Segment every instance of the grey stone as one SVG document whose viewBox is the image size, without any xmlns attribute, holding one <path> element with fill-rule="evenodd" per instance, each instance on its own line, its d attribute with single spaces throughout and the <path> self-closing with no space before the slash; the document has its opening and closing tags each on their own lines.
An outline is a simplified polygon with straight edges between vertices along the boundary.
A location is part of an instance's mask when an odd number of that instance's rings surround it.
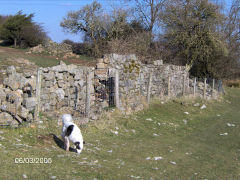
<svg viewBox="0 0 240 180">
<path fill-rule="evenodd" d="M 34 76 L 29 72 L 24 72 L 23 74 L 25 78 L 32 78 Z"/>
<path fill-rule="evenodd" d="M 25 119 L 27 118 L 29 111 L 29 110 L 22 106 L 19 106 L 17 110 L 17 114 L 21 117 Z"/>
<path fill-rule="evenodd" d="M 59 88 L 56 90 L 56 92 L 58 100 L 63 100 L 65 95 L 65 93 L 63 89 Z"/>
<path fill-rule="evenodd" d="M 26 120 L 29 121 L 33 121 L 33 114 L 29 113 Z"/>
<path fill-rule="evenodd" d="M 13 118 L 11 115 L 5 112 L 1 112 L 0 115 L 0 124 L 3 125 L 10 125 L 14 119 Z"/>
<path fill-rule="evenodd" d="M 64 88 L 64 90 L 67 86 L 66 81 L 62 80 L 58 80 L 58 82 L 57 83 L 59 88 Z"/>
<path fill-rule="evenodd" d="M 55 66 L 51 68 L 53 71 L 60 72 L 67 72 L 68 70 L 68 68 L 66 64 L 60 64 L 62 65 Z"/>
<path fill-rule="evenodd" d="M 19 90 L 9 92 L 7 95 L 7 98 L 8 102 L 14 103 L 18 103 L 20 105 L 23 100 L 22 95 L 23 94 L 22 90 L 18 89 Z"/>
<path fill-rule="evenodd" d="M 157 60 L 155 61 L 154 62 L 155 67 L 156 66 L 160 66 L 163 65 L 163 60 Z"/>
<path fill-rule="evenodd" d="M 106 64 L 102 63 L 97 63 L 96 67 L 98 68 L 96 69 L 105 69 L 106 68 Z"/>
<path fill-rule="evenodd" d="M 201 106 L 200 105 L 199 103 L 196 103 L 192 106 L 197 107 Z"/>
<path fill-rule="evenodd" d="M 10 75 L 9 77 L 4 79 L 3 84 L 8 87 L 12 89 L 11 90 L 15 91 L 16 90 L 20 87 L 20 82 L 16 81 L 19 79 L 14 75 Z"/>
<path fill-rule="evenodd" d="M 44 73 L 48 73 L 49 72 L 49 68 L 42 68 L 42 72 Z"/>
<path fill-rule="evenodd" d="M 32 78 L 24 79 L 24 86 L 31 86 L 32 90 L 36 90 L 36 77 L 30 77 Z"/>
<path fill-rule="evenodd" d="M 75 70 L 78 68 L 77 65 L 73 64 L 69 64 L 71 65 L 67 65 L 67 68 L 69 73 L 74 75 L 75 74 Z"/>
<path fill-rule="evenodd" d="M 64 61 L 60 60 L 59 65 L 66 65 Z"/>
<path fill-rule="evenodd" d="M 41 108 L 42 111 L 45 112 L 52 110 L 50 104 L 48 103 L 46 103 L 42 105 Z"/>
<path fill-rule="evenodd" d="M 49 81 L 51 81 L 55 79 L 55 75 L 54 72 L 50 71 L 51 72 L 41 74 L 44 76 L 42 77 Z"/>
<path fill-rule="evenodd" d="M 63 73 L 59 73 L 57 72 L 55 73 L 57 80 L 63 80 Z"/>
<path fill-rule="evenodd" d="M 17 104 L 6 103 L 5 104 L 0 106 L 0 108 L 3 112 L 4 111 L 8 112 L 14 115 L 15 114 L 16 114 L 25 119 L 26 119 L 29 112 L 27 109 L 20 105 L 18 106 L 15 105 Z"/>
<path fill-rule="evenodd" d="M 206 105 L 204 104 L 203 104 L 200 109 L 206 109 Z"/>
<path fill-rule="evenodd" d="M 0 100 L 3 101 L 6 99 L 6 94 L 3 89 L 0 89 Z"/>
<path fill-rule="evenodd" d="M 8 66 L 6 70 L 6 72 L 8 76 L 11 75 L 16 75 L 16 70 L 14 66 Z"/>
<path fill-rule="evenodd" d="M 37 104 L 37 99 L 34 97 L 30 97 L 23 100 L 23 106 L 27 108 L 26 109 L 30 110 L 28 111 L 33 111 L 35 108 Z"/>
<path fill-rule="evenodd" d="M 80 80 L 84 78 L 83 71 L 82 70 L 78 70 L 74 72 L 76 73 L 75 74 L 74 79 L 76 80 Z"/>
</svg>

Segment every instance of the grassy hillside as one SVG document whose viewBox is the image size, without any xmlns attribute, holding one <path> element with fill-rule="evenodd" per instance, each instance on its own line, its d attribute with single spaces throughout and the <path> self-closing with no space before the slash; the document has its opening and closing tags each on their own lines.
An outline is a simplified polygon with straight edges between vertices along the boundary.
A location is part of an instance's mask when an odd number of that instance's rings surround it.
<svg viewBox="0 0 240 180">
<path fill-rule="evenodd" d="M 132 116 L 124 117 L 115 113 L 114 118 L 107 116 L 101 120 L 89 124 L 81 129 L 86 143 L 84 150 L 79 156 L 73 152 L 65 152 L 61 147 L 63 142 L 58 138 L 62 127 L 56 125 L 56 120 L 52 120 L 42 117 L 45 122 L 41 124 L 32 124 L 31 127 L 25 127 L 17 129 L 0 129 L 0 179 L 20 179 L 24 178 L 33 179 L 240 179 L 240 146 L 239 142 L 240 136 L 240 89 L 228 89 L 226 97 L 220 101 L 206 102 L 199 100 L 200 106 L 204 104 L 208 107 L 202 110 L 198 107 L 192 106 L 198 101 L 186 100 L 180 100 L 168 102 L 155 102 L 147 109 Z M 37 163 L 31 164 L 25 159 L 25 163 L 15 163 L 15 158 L 45 158 L 51 158 L 51 163 Z"/>
<path fill-rule="evenodd" d="M 95 61 L 93 58 L 81 55 L 79 58 L 72 58 L 64 59 L 55 57 L 57 56 L 52 56 L 48 54 L 31 54 L 25 53 L 29 50 L 19 49 L 17 49 L 13 48 L 0 46 L 0 68 L 1 70 L 1 66 L 10 65 L 18 65 L 13 63 L 9 64 L 10 63 L 6 60 L 9 58 L 11 59 L 22 58 L 29 60 L 31 62 L 36 63 L 34 64 L 40 67 L 49 67 L 53 66 L 58 65 L 60 60 L 62 60 L 67 64 L 73 63 L 76 64 L 89 66 L 89 65 L 93 66 L 95 65 Z"/>
</svg>

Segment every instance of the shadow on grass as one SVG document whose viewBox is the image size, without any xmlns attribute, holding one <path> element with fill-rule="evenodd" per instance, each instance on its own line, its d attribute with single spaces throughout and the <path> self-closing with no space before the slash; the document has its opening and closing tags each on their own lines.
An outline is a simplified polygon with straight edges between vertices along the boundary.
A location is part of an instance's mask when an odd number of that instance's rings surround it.
<svg viewBox="0 0 240 180">
<path fill-rule="evenodd" d="M 64 147 L 64 142 L 54 134 L 53 133 L 49 134 L 53 136 L 54 143 L 55 142 L 58 147 L 65 150 Z M 77 150 L 73 148 L 70 147 L 69 150 L 70 152 L 74 152 L 77 153 Z"/>
</svg>

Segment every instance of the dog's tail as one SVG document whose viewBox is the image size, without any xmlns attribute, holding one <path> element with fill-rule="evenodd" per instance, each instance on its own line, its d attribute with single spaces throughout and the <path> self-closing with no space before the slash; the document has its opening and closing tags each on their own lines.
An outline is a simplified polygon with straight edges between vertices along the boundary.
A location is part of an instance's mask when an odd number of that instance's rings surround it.
<svg viewBox="0 0 240 180">
<path fill-rule="evenodd" d="M 68 122 L 72 122 L 72 116 L 69 114 L 63 114 L 62 119 L 63 124 L 66 124 Z"/>
</svg>

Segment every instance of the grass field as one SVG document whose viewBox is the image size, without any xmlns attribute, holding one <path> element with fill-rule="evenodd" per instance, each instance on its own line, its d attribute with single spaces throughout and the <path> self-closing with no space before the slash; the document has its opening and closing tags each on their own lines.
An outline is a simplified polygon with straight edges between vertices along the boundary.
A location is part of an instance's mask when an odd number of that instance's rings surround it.
<svg viewBox="0 0 240 180">
<path fill-rule="evenodd" d="M 10 64 L 6 61 L 8 57 L 9 58 L 15 59 L 16 58 L 23 58 L 28 60 L 36 65 L 40 67 L 49 67 L 53 66 L 58 65 L 60 60 L 63 60 L 66 64 L 75 63 L 73 64 L 88 65 L 93 65 L 95 64 L 95 60 L 93 58 L 82 55 L 81 54 L 79 58 L 67 59 L 57 58 L 56 56 L 52 56 L 48 54 L 29 54 L 25 53 L 29 50 L 22 49 L 18 49 L 7 47 L 0 46 L 0 67 L 3 65 L 16 65 L 14 64 Z"/>
<path fill-rule="evenodd" d="M 42 117 L 44 124 L 32 124 L 31 127 L 24 127 L 17 129 L 0 129 L 0 179 L 23 179 L 24 177 L 30 179 L 92 179 L 155 179 L 240 179 L 240 93 L 240 89 L 227 89 L 227 95 L 220 101 L 207 102 L 196 100 L 176 100 L 163 103 L 159 102 L 155 102 L 147 109 L 134 115 L 125 117 L 116 113 L 110 117 L 107 116 L 101 120 L 93 122 L 82 128 L 82 131 L 86 144 L 83 151 L 79 156 L 73 152 L 65 152 L 61 147 L 63 142 L 58 138 L 62 127 L 56 126 L 56 120 L 52 120 Z M 33 157 L 36 162 L 38 158 L 51 158 L 51 163 L 27 163 L 28 159 Z M 203 102 L 207 107 L 206 109 L 201 109 L 192 105 L 198 101 L 202 106 Z M 25 163 L 15 163 L 16 158 L 25 158 Z M 188 115 L 183 112 L 189 112 Z"/>
</svg>

